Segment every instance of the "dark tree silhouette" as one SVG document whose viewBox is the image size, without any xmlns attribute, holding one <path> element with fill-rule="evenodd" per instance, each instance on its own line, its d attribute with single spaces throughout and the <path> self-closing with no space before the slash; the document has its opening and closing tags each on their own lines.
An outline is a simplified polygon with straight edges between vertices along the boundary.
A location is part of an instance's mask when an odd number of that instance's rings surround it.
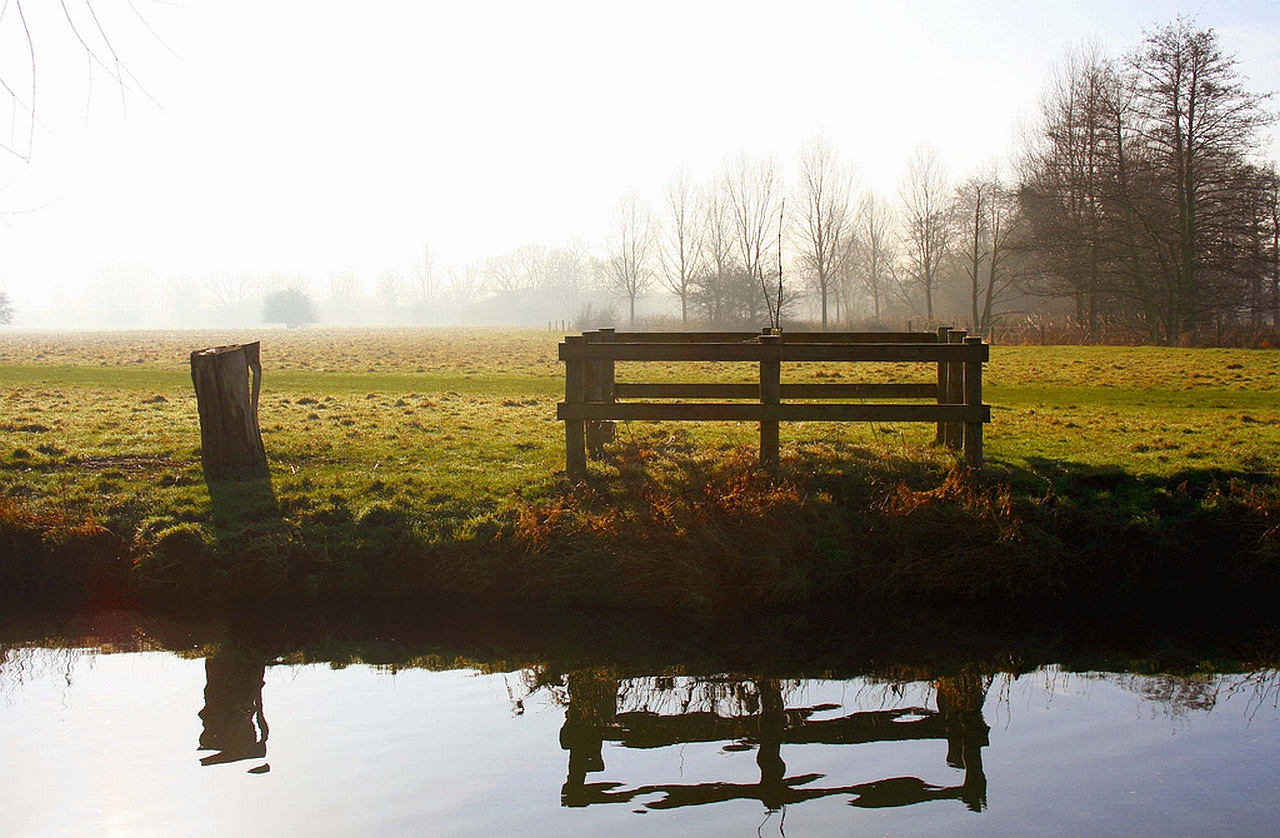
<svg viewBox="0 0 1280 838">
<path fill-rule="evenodd" d="M 292 328 L 318 322 L 318 316 L 314 302 L 303 292 L 295 287 L 271 293 L 265 298 L 263 308 L 263 323 L 282 323 L 288 328 Z"/>
</svg>

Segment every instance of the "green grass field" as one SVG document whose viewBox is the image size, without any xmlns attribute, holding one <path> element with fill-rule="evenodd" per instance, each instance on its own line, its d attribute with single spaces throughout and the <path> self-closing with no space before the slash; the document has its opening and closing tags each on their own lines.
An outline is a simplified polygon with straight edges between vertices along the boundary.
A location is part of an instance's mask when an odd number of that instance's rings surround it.
<svg viewBox="0 0 1280 838">
<path fill-rule="evenodd" d="M 1078 515 L 1103 536 L 1174 544 L 1180 520 L 1231 500 L 1256 511 L 1246 531 L 1254 564 L 1273 555 L 1275 534 L 1265 525 L 1280 467 L 1280 355 L 1274 351 L 1108 347 L 993 347 L 985 379 L 994 422 L 986 430 L 987 465 L 979 485 L 957 483 L 951 455 L 932 446 L 932 425 L 784 424 L 782 474 L 768 479 L 753 468 L 754 425 L 624 424 L 607 459 L 593 464 L 589 486 L 574 489 L 563 482 L 563 429 L 554 414 L 563 389 L 557 334 L 490 330 L 268 331 L 258 333 L 0 334 L 0 506 L 11 540 L 37 533 L 46 558 L 95 534 L 97 550 L 123 553 L 131 572 L 165 590 L 207 584 L 211 561 L 256 562 L 245 587 L 321 595 L 426 588 L 484 593 L 497 584 L 530 596 L 588 596 L 604 570 L 577 573 L 588 562 L 618 571 L 616 559 L 592 559 L 631 543 L 638 565 L 617 573 L 642 600 L 663 601 L 655 590 L 689 577 L 696 607 L 742 568 L 703 573 L 682 552 L 771 550 L 776 555 L 739 584 L 746 599 L 809 596 L 816 580 L 796 577 L 786 558 L 801 549 L 825 551 L 858 589 L 900 585 L 940 552 L 957 562 L 1000 541 L 1055 555 L 1036 539 L 1072 540 L 1061 515 Z M 264 374 L 259 418 L 272 471 L 268 485 L 246 493 L 204 483 L 199 460 L 199 427 L 187 356 L 196 348 L 261 339 Z M 931 367 L 798 365 L 784 369 L 784 380 L 931 380 Z M 868 584 L 860 565 L 854 574 L 850 533 L 876 530 L 895 544 L 891 583 Z M 1061 551 L 1052 581 L 1007 566 L 989 577 L 996 591 L 1061 589 L 1079 550 Z M 698 375 L 750 381 L 753 369 L 729 367 L 698 370 Z M 921 590 L 966 593 L 974 584 L 945 576 Z M 648 380 L 682 377 L 687 371 L 657 366 L 633 373 Z M 16 581 L 33 575 L 28 567 L 9 571 Z"/>
</svg>

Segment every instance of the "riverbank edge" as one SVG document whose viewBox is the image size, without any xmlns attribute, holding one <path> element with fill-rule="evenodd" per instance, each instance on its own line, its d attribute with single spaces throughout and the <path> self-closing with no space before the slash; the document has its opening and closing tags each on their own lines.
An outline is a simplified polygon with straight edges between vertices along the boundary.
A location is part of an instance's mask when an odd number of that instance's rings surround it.
<svg viewBox="0 0 1280 838">
<path fill-rule="evenodd" d="M 748 469 L 729 469 L 674 487 L 597 478 L 510 502 L 461 539 L 428 538 L 413 508 L 376 504 L 359 512 L 325 500 L 286 509 L 253 482 L 211 485 L 211 493 L 238 499 L 206 522 L 181 524 L 157 533 L 111 529 L 96 522 L 44 519 L 11 497 L 0 500 L 0 597 L 65 597 L 145 607 L 149 603 L 319 603 L 417 600 L 472 602 L 479 607 L 606 608 L 714 618 L 755 613 L 811 613 L 898 601 L 999 605 L 1157 597 L 1226 597 L 1269 608 L 1280 588 L 1280 487 L 1274 475 L 1205 472 L 1142 478 L 1117 470 L 1049 470 L 1034 479 L 996 467 L 977 473 L 958 466 L 931 481 L 860 479 L 849 474 L 779 477 Z"/>
</svg>

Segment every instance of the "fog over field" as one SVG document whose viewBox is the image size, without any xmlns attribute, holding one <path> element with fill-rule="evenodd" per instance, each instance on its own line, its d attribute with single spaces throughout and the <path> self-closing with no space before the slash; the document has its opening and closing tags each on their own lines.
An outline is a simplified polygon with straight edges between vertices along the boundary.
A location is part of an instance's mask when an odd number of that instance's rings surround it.
<svg viewBox="0 0 1280 838">
<path fill-rule="evenodd" d="M 787 319 L 834 325 L 949 320 L 979 328 L 1038 314 L 1123 321 L 1161 341 L 1223 322 L 1274 328 L 1280 308 L 1274 227 L 1264 210 L 1280 151 L 1269 91 L 1280 89 L 1280 19 L 1272 2 L 946 2 L 774 3 L 274 2 L 123 0 L 9 1 L 0 20 L 0 319 L 17 329 L 484 324 L 583 327 L 612 323 L 761 325 L 765 318 L 760 279 L 785 274 Z M 1204 269 L 1239 278 L 1239 288 L 1211 278 L 1165 310 L 1121 287 L 1065 287 L 1072 270 L 1014 246 L 1050 220 L 1027 216 L 1027 184 L 1046 189 L 1048 114 L 1081 68 L 1112 66 L 1119 89 L 1141 102 L 1153 37 L 1210 32 L 1221 76 L 1257 116 L 1221 149 L 1253 221 L 1221 232 L 1244 255 Z M 934 243 L 911 232 L 923 197 L 949 231 Z M 1134 142 L 1152 127 L 1137 112 L 1122 130 Z M 1025 232 L 1006 242 L 999 229 Z"/>
</svg>

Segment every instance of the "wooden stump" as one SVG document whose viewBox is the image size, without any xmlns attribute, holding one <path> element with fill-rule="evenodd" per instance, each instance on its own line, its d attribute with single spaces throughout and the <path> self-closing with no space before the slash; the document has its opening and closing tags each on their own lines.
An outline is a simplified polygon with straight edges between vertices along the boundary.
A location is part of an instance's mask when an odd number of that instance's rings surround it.
<svg viewBox="0 0 1280 838">
<path fill-rule="evenodd" d="M 191 371 L 196 394 L 201 430 L 202 462 L 207 479 L 234 479 L 260 477 L 267 475 L 267 464 L 257 416 L 261 376 L 260 343 L 224 346 L 195 351 L 191 355 Z"/>
</svg>

